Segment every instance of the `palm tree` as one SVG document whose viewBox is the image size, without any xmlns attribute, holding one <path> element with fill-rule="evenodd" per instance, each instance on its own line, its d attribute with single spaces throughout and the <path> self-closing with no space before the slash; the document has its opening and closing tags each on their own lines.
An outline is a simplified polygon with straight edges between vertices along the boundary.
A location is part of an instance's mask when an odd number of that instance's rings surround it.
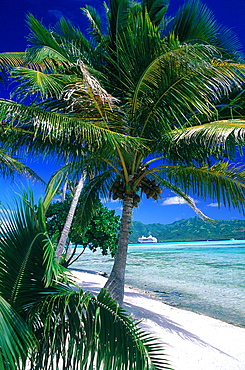
<svg viewBox="0 0 245 370">
<path fill-rule="evenodd" d="M 31 369 L 39 370 L 63 369 L 67 370 L 114 369 L 171 369 L 164 358 L 162 346 L 159 342 L 140 328 L 129 314 L 114 301 L 105 290 L 101 291 L 97 297 L 83 291 L 75 284 L 69 271 L 62 267 L 55 258 L 53 245 L 47 234 L 44 215 L 50 200 L 50 194 L 42 201 L 35 205 L 33 199 L 33 193 L 24 193 L 22 202 L 18 202 L 15 211 L 6 210 L 4 227 L 0 225 L 0 308 L 1 326 L 4 333 L 0 339 L 0 364 L 2 370 Z"/>
<path fill-rule="evenodd" d="M 122 304 L 129 229 L 133 210 L 143 196 L 157 200 L 163 188 L 167 188 L 183 198 L 200 216 L 205 217 L 187 193 L 197 194 L 203 197 L 209 196 L 221 203 L 244 210 L 244 171 L 242 167 L 230 164 L 228 160 L 235 159 L 237 145 L 243 146 L 245 122 L 240 112 L 237 117 L 235 109 L 229 120 L 223 120 L 219 103 L 236 89 L 241 89 L 244 77 L 244 65 L 240 63 L 236 40 L 230 32 L 217 25 L 211 12 L 198 1 L 188 1 L 171 20 L 166 15 L 167 5 L 165 1 L 144 0 L 140 3 L 128 0 L 110 0 L 107 12 L 107 28 L 104 34 L 101 19 L 95 10 L 88 5 L 83 11 L 90 21 L 91 41 L 69 22 L 63 19 L 50 31 L 32 16 L 28 16 L 28 22 L 31 29 L 30 46 L 25 54 L 12 55 L 2 54 L 3 67 L 19 84 L 16 93 L 23 98 L 33 93 L 34 99 L 31 106 L 4 100 L 0 100 L 0 113 L 3 120 L 0 139 L 12 146 L 14 137 L 16 147 L 23 143 L 31 150 L 57 150 L 58 155 L 66 153 L 70 160 L 66 170 L 91 172 L 93 176 L 84 190 L 85 199 L 91 202 L 91 195 L 97 196 L 102 191 L 122 200 L 123 208 L 119 244 L 114 266 L 105 288 Z M 134 140 L 135 146 L 124 144 L 121 133 Z M 23 123 L 21 129 L 15 130 L 19 122 Z M 7 132 L 11 129 L 12 136 Z"/>
</svg>

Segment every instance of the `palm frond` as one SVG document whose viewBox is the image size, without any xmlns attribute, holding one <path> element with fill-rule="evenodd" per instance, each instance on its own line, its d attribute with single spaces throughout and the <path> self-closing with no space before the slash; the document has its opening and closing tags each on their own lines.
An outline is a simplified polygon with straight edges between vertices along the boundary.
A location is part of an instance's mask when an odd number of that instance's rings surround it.
<svg viewBox="0 0 245 370">
<path fill-rule="evenodd" d="M 208 197 L 217 201 L 220 207 L 222 203 L 226 207 L 230 208 L 232 207 L 238 209 L 239 212 L 245 212 L 245 167 L 239 164 L 234 165 L 227 162 L 219 162 L 211 166 L 194 166 L 196 167 L 187 166 L 167 165 L 159 166 L 158 172 L 163 179 L 166 179 L 180 188 L 185 193 L 191 193 L 205 199 Z"/>
<path fill-rule="evenodd" d="M 0 295 L 0 329 L 1 333 L 0 340 L 0 369 L 16 370 L 20 370 L 26 367 L 25 366 L 28 355 L 37 345 L 36 339 L 30 329 L 26 323 L 5 299 Z"/>
<path fill-rule="evenodd" d="M 110 3 L 110 12 L 108 15 L 110 26 L 109 25 L 110 33 L 110 40 L 113 51 L 115 48 L 115 43 L 114 45 L 116 35 L 120 33 L 125 27 L 128 23 L 127 18 L 128 18 L 128 14 L 129 4 L 128 0 L 111 0 Z"/>
<path fill-rule="evenodd" d="M 25 62 L 25 53 L 23 52 L 6 52 L 4 53 L 0 53 L 0 71 L 1 75 L 0 77 L 0 81 L 4 83 L 4 82 L 8 81 L 7 77 L 10 71 L 17 66 L 23 66 L 23 65 Z"/>
<path fill-rule="evenodd" d="M 3 148 L 11 148 L 11 151 L 16 153 L 16 152 L 24 158 L 28 156 L 40 160 L 44 160 L 48 161 L 51 157 L 55 158 L 57 163 L 64 162 L 64 161 L 68 154 L 67 152 L 70 151 L 69 145 L 63 144 L 63 146 L 60 145 L 60 141 L 54 139 L 51 141 L 45 140 L 40 136 L 35 136 L 35 132 L 33 131 L 33 127 L 27 127 L 23 128 L 19 126 L 8 125 L 2 124 L 4 125 L 0 125 L 0 138 Z M 80 147 L 81 151 L 77 147 L 77 153 L 84 153 L 84 148 Z"/>
<path fill-rule="evenodd" d="M 122 18 L 120 14 L 120 25 L 125 16 L 125 24 L 121 25 L 119 30 L 117 30 L 117 48 L 114 53 L 110 53 L 112 59 L 108 58 L 109 65 L 108 70 L 109 76 L 111 73 L 110 69 L 115 72 L 115 76 L 113 76 L 113 80 L 117 77 L 119 77 L 118 84 L 115 84 L 115 88 L 121 86 L 122 90 L 118 92 L 123 96 L 132 93 L 135 84 L 141 77 L 143 72 L 147 67 L 163 50 L 164 44 L 157 29 L 150 20 L 148 13 L 142 15 L 142 11 L 136 10 L 134 14 L 131 8 L 126 8 L 125 13 Z M 136 59 L 138 63 L 134 63 Z M 111 63 L 114 68 L 111 68 Z"/>
<path fill-rule="evenodd" d="M 80 51 L 81 55 L 87 56 L 91 53 L 93 49 L 90 43 L 85 37 L 79 28 L 74 26 L 70 21 L 62 17 L 54 27 L 55 32 L 53 32 L 54 37 L 60 42 L 63 46 L 68 47 L 68 42 L 72 47 L 73 48 L 67 50 L 78 51 Z"/>
<path fill-rule="evenodd" d="M 24 65 L 26 60 L 26 56 L 25 52 L 3 52 L 5 53 L 0 53 L 0 65 L 4 68 L 11 68 L 15 67 L 22 66 Z"/>
<path fill-rule="evenodd" d="M 44 182 L 35 172 L 21 162 L 15 157 L 12 155 L 8 154 L 6 150 L 2 148 L 0 150 L 0 172 L 3 177 L 14 177 L 15 174 L 20 174 L 35 180 L 42 182 Z"/>
<path fill-rule="evenodd" d="M 181 6 L 171 25 L 171 29 L 178 37 L 181 43 L 199 43 L 216 45 L 227 58 L 229 54 L 233 56 L 237 56 L 237 50 L 241 49 L 241 45 L 233 31 L 218 24 L 212 11 L 204 4 L 200 1 L 193 0 L 189 0 Z"/>
<path fill-rule="evenodd" d="M 186 204 L 190 207 L 191 207 L 194 212 L 203 220 L 209 222 L 214 220 L 212 219 L 206 215 L 198 208 L 194 199 L 185 192 L 178 186 L 173 183 L 172 182 L 162 178 L 161 176 L 154 172 L 153 177 L 153 178 L 157 180 L 159 185 L 160 186 L 164 189 L 168 189 L 175 194 L 179 198 L 185 201 Z"/>
<path fill-rule="evenodd" d="M 3 221 L 0 227 L 1 236 L 0 243 L 1 256 L 0 263 L 0 280 L 3 284 L 0 284 L 0 295 L 18 310 L 31 301 L 39 300 L 40 296 L 40 291 L 53 280 L 56 280 L 61 268 L 54 259 L 54 249 L 48 238 L 44 221 L 42 206 L 42 201 L 39 205 L 37 210 L 34 204 L 33 194 L 24 194 L 24 202 L 21 204 L 16 203 L 16 208 L 10 211 L 7 209 L 3 211 Z M 37 270 L 38 263 L 41 267 Z M 30 301 L 30 291 L 32 296 Z"/>
<path fill-rule="evenodd" d="M 87 4 L 85 8 L 82 8 L 83 12 L 89 21 L 90 26 L 89 27 L 88 31 L 91 33 L 94 39 L 97 43 L 100 43 L 101 42 L 103 37 L 101 27 L 101 19 L 99 14 L 96 10 L 96 9 L 88 5 Z"/>
<path fill-rule="evenodd" d="M 50 31 L 30 13 L 27 17 L 27 22 L 28 26 L 31 31 L 28 37 L 28 41 L 31 43 L 31 47 L 32 53 L 28 55 L 30 59 L 37 60 L 37 55 L 35 50 L 39 50 L 44 47 L 51 52 L 49 53 L 54 53 L 57 62 L 59 61 L 64 62 L 62 61 L 67 61 L 67 56 L 65 50 L 57 41 Z M 52 57 L 52 54 L 49 54 L 49 57 Z M 30 48 L 29 51 L 30 53 Z M 47 59 L 47 54 L 46 57 Z"/>
<path fill-rule="evenodd" d="M 52 176 L 47 185 L 45 192 L 45 196 L 43 200 L 43 204 L 44 212 L 45 214 L 50 204 L 62 183 L 64 181 L 67 179 L 67 175 L 66 171 L 58 171 L 58 174 L 57 172 Z"/>
<path fill-rule="evenodd" d="M 46 73 L 42 71 L 28 68 L 22 68 L 18 67 L 20 68 L 15 68 L 13 72 L 12 71 L 11 76 L 18 84 L 11 95 L 15 95 L 18 101 L 23 101 L 32 95 L 36 98 L 35 94 L 39 94 L 41 99 L 45 100 L 50 97 L 58 99 L 61 97 L 63 89 L 67 84 L 74 82 L 75 78 L 72 76 L 63 75 L 59 74 L 54 74 Z M 76 77 L 76 82 L 78 79 Z"/>
<path fill-rule="evenodd" d="M 167 10 L 169 5 L 169 1 L 167 0 L 143 0 L 142 3 L 142 8 L 146 7 L 147 10 L 149 14 L 149 16 L 153 24 L 159 25 L 159 23 L 163 21 L 164 16 Z"/>
<path fill-rule="evenodd" d="M 29 68 L 35 70 L 43 71 L 47 69 L 48 64 L 43 62 L 33 61 L 28 60 L 28 54 L 25 50 L 25 52 L 10 52 L 0 53 L 0 70 L 3 75 L 4 76 L 16 68 L 21 67 L 25 68 Z"/>
<path fill-rule="evenodd" d="M 229 158 L 235 158 L 237 154 L 237 149 L 242 150 L 245 140 L 245 120 L 241 119 L 234 120 L 226 120 L 210 122 L 199 126 L 190 127 L 182 130 L 175 130 L 163 137 L 163 141 L 171 154 L 178 153 L 183 157 L 188 158 L 188 150 L 194 160 L 193 152 L 198 154 L 196 158 L 207 158 L 207 154 L 218 157 L 220 155 L 225 155 Z M 191 151 L 190 148 L 190 143 L 191 145 Z"/>
<path fill-rule="evenodd" d="M 211 117 L 215 108 L 215 104 L 221 96 L 229 93 L 233 84 L 241 85 L 244 72 L 244 66 L 238 64 L 213 62 L 212 57 L 214 50 L 208 46 L 196 45 L 192 47 L 188 46 L 188 51 L 183 47 L 170 51 L 155 59 L 147 68 L 142 75 L 135 88 L 131 108 L 133 114 L 142 115 L 141 111 L 145 113 L 143 118 L 142 116 L 140 122 L 144 122 L 143 130 L 141 125 L 142 133 L 147 126 L 157 121 L 161 121 L 166 131 L 169 131 L 169 126 L 173 128 L 173 123 L 177 126 L 182 126 L 187 121 L 189 116 L 201 113 L 207 117 Z"/>
<path fill-rule="evenodd" d="M 99 147 L 105 145 L 110 145 L 112 148 L 116 145 L 122 146 L 141 145 L 141 143 L 138 138 L 134 138 L 114 131 L 116 128 L 116 124 L 121 125 L 121 119 L 117 116 L 115 120 L 104 122 L 105 119 L 88 117 L 80 118 L 75 115 L 43 111 L 35 107 L 17 103 L 16 102 L 0 99 L 0 119 L 4 125 L 10 124 L 11 126 L 20 127 L 25 133 L 25 130 L 29 130 L 33 132 L 35 137 L 40 136 L 42 140 L 47 142 L 58 141 L 65 144 L 80 146 L 86 142 L 87 146 Z M 108 115 L 114 112 L 108 111 Z"/>
<path fill-rule="evenodd" d="M 165 358 L 162 344 L 139 328 L 137 322 L 129 315 L 127 311 L 120 307 L 116 303 L 104 289 L 96 298 L 80 290 L 76 291 L 60 285 L 52 295 L 47 296 L 46 300 L 32 307 L 29 313 L 29 319 L 33 326 L 39 328 L 35 335 L 41 338 L 39 349 L 32 358 L 33 363 L 41 369 L 47 369 L 52 358 L 52 367 L 60 366 L 68 370 L 78 370 L 82 368 L 86 370 L 98 370 L 102 368 L 106 370 L 117 369 L 125 370 L 129 368 L 137 370 L 141 368 L 147 370 L 153 368 L 157 370 L 171 369 Z"/>
</svg>

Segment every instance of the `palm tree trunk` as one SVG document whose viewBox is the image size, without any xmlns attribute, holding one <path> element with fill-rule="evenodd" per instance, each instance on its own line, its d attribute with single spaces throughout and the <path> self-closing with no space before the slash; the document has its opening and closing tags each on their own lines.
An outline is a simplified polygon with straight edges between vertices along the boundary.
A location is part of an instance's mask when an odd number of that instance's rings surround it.
<svg viewBox="0 0 245 370">
<path fill-rule="evenodd" d="M 123 202 L 123 207 L 118 247 L 113 267 L 110 275 L 105 285 L 105 287 L 110 293 L 113 298 L 117 300 L 120 306 L 122 305 L 124 296 L 124 285 L 126 264 L 130 227 L 133 210 L 133 197 L 130 195 L 126 195 Z"/>
<path fill-rule="evenodd" d="M 66 198 L 66 193 L 67 189 L 68 181 L 66 180 L 63 186 L 62 192 L 61 195 L 61 201 L 63 204 Z"/>
<path fill-rule="evenodd" d="M 60 237 L 56 251 L 56 257 L 58 261 L 59 261 L 63 252 L 66 243 L 73 219 L 77 206 L 79 199 L 83 186 L 85 178 L 85 175 L 82 175 L 76 188 L 75 192 L 67 218 Z"/>
</svg>

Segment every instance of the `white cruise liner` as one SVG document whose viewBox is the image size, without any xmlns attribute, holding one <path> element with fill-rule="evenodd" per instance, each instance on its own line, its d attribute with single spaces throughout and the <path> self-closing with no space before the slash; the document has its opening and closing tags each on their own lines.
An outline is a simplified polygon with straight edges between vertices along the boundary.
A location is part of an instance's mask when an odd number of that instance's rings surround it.
<svg viewBox="0 0 245 370">
<path fill-rule="evenodd" d="M 143 236 L 140 238 L 138 238 L 138 242 L 141 243 L 157 243 L 157 238 L 156 238 L 151 235 L 147 237 Z"/>
</svg>

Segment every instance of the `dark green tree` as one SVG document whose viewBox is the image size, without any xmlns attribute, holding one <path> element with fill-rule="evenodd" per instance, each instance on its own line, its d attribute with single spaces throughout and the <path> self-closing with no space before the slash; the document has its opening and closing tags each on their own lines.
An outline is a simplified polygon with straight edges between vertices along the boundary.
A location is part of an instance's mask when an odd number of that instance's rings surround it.
<svg viewBox="0 0 245 370">
<path fill-rule="evenodd" d="M 77 260 L 87 247 L 94 252 L 100 247 L 102 255 L 106 255 L 110 253 L 112 257 L 115 255 L 118 243 L 119 223 L 120 217 L 115 215 L 115 211 L 111 210 L 104 206 L 98 201 L 92 217 L 88 225 L 83 226 L 83 221 L 79 216 L 79 204 L 69 233 L 66 247 L 62 264 L 68 266 Z M 47 225 L 47 230 L 51 238 L 55 235 L 59 236 L 63 229 L 71 203 L 71 197 L 67 197 L 64 202 L 59 202 L 61 201 L 51 203 L 46 213 Z M 78 245 L 83 246 L 83 251 L 78 256 L 76 255 Z M 69 246 L 71 243 L 73 247 L 70 251 Z"/>
</svg>

